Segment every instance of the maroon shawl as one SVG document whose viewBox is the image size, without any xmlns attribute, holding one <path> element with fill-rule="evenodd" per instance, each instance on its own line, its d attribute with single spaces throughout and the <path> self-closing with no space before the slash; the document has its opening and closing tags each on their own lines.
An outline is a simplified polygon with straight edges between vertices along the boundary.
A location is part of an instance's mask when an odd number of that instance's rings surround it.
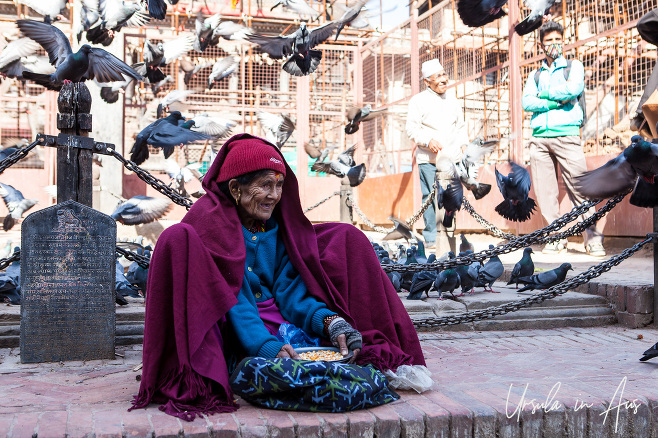
<svg viewBox="0 0 658 438">
<path fill-rule="evenodd" d="M 216 180 L 227 153 L 227 145 L 234 141 L 265 141 L 247 134 L 239 134 L 227 140 L 202 181 L 205 195 L 196 201 L 181 223 L 166 229 L 160 237 L 152 257 L 147 288 L 142 377 L 139 394 L 135 398 L 133 408 L 145 407 L 151 402 L 164 403 L 159 409 L 191 422 L 198 413 L 229 412 L 237 408 L 229 384 L 221 333 L 218 326 L 223 324 L 225 314 L 236 302 L 243 278 L 246 254 L 241 225 L 234 202 L 220 191 Z M 275 209 L 274 215 L 279 225 L 290 260 L 299 272 L 310 294 L 341 315 L 363 334 L 363 349 L 358 359 L 359 364 L 371 363 L 380 370 L 395 369 L 401 365 L 425 365 L 416 331 L 400 299 L 382 269 L 367 237 L 352 225 L 339 223 L 312 225 L 302 212 L 296 177 L 286 162 L 286 176 L 281 200 Z"/>
</svg>

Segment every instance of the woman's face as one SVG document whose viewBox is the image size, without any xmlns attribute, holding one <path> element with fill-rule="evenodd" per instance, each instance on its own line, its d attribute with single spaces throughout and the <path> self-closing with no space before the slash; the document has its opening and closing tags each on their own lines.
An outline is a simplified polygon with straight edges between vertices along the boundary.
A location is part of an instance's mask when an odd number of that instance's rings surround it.
<svg viewBox="0 0 658 438">
<path fill-rule="evenodd" d="M 267 172 L 257 177 L 249 183 L 244 185 L 239 185 L 236 180 L 233 185 L 237 188 L 239 195 L 238 213 L 241 219 L 267 221 L 271 216 L 275 207 L 281 198 L 284 179 L 283 174 L 269 170 Z M 231 186 L 231 190 L 235 197 L 235 190 Z"/>
</svg>

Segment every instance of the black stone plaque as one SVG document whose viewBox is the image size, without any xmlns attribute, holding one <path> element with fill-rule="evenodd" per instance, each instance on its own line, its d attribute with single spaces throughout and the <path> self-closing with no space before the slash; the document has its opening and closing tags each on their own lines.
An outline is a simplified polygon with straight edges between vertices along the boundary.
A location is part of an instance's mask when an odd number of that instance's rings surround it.
<svg viewBox="0 0 658 438">
<path fill-rule="evenodd" d="M 116 223 L 111 217 L 74 201 L 67 201 L 30 214 L 22 223 L 21 250 L 21 288 L 22 294 L 20 340 L 21 362 L 28 363 L 79 360 L 114 359 L 115 319 L 115 265 Z"/>
</svg>

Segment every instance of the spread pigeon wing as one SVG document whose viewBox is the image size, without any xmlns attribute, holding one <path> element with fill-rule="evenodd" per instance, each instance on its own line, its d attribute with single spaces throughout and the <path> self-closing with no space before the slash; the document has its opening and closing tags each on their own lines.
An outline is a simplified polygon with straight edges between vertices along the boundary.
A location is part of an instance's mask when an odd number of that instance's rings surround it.
<svg viewBox="0 0 658 438">
<path fill-rule="evenodd" d="M 41 47 L 39 43 L 29 38 L 20 38 L 11 42 L 4 48 L 0 54 L 0 68 L 1 68 L 12 62 L 21 58 L 29 56 L 37 52 Z"/>
<path fill-rule="evenodd" d="M 623 191 L 631 188 L 636 183 L 637 175 L 622 153 L 615 158 L 607 162 L 605 165 L 576 177 L 575 187 L 578 192 L 583 196 L 590 199 L 605 198 L 616 195 Z"/>
<path fill-rule="evenodd" d="M 17 0 L 17 3 L 19 3 L 29 7 L 38 13 L 45 16 L 54 17 L 58 15 L 66 6 L 69 0 Z"/>
<path fill-rule="evenodd" d="M 125 225 L 134 225 L 152 222 L 163 216 L 169 209 L 171 205 L 171 201 L 167 199 L 150 197 L 140 195 L 132 198 L 119 206 L 111 216 L 116 219 L 120 216 L 122 218 Z"/>
<path fill-rule="evenodd" d="M 292 48 L 294 39 L 286 36 L 273 36 L 273 37 L 255 34 L 247 35 L 247 40 L 258 45 L 262 51 L 267 52 L 273 59 L 281 59 L 293 54 L 293 50 Z"/>
<path fill-rule="evenodd" d="M 88 79 L 95 79 L 101 82 L 125 81 L 124 75 L 139 81 L 143 81 L 145 79 L 133 69 L 118 58 L 105 50 L 97 48 L 92 48 L 89 53 L 89 66 L 86 75 Z"/>
<path fill-rule="evenodd" d="M 56 27 L 49 24 L 32 20 L 17 20 L 16 22 L 23 35 L 39 43 L 48 53 L 50 63 L 58 67 L 72 52 L 69 40 L 63 32 Z"/>
<path fill-rule="evenodd" d="M 500 173 L 497 169 L 495 169 L 495 173 L 497 184 L 498 187 L 500 191 L 504 198 L 506 198 L 505 178 L 507 178 L 505 176 Z"/>
<path fill-rule="evenodd" d="M 511 163 L 512 170 L 514 174 L 514 179 L 517 187 L 524 193 L 528 193 L 530 189 L 531 185 L 531 178 L 529 172 L 524 168 L 515 163 Z"/>
<path fill-rule="evenodd" d="M 483 156 L 487 155 L 493 151 L 499 142 L 497 140 L 479 143 L 481 142 L 470 142 L 467 146 L 464 153 L 463 161 L 469 163 L 478 163 Z"/>
<path fill-rule="evenodd" d="M 164 54 L 163 61 L 168 64 L 179 58 L 194 48 L 194 39 L 191 35 L 187 35 L 182 37 L 163 43 L 163 50 Z"/>
<path fill-rule="evenodd" d="M 339 24 L 338 22 L 329 22 L 312 30 L 309 34 L 309 47 L 312 48 L 323 42 L 333 35 L 334 31 L 338 28 Z"/>
</svg>

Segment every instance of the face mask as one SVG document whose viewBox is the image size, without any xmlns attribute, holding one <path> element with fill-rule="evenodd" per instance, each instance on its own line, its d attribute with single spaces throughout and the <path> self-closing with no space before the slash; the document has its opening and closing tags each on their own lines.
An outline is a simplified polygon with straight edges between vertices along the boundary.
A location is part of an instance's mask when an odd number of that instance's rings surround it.
<svg viewBox="0 0 658 438">
<path fill-rule="evenodd" d="M 545 45 L 544 47 L 544 51 L 547 56 L 553 59 L 556 59 L 561 56 L 563 51 L 562 44 L 553 44 L 549 45 Z"/>
</svg>

